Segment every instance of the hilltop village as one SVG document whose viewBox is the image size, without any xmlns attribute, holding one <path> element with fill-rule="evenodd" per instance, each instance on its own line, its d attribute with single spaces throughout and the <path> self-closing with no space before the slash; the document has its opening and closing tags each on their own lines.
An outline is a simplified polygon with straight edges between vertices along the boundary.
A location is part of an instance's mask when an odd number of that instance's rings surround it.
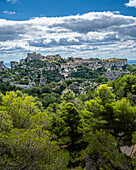
<svg viewBox="0 0 136 170">
<path fill-rule="evenodd" d="M 18 62 L 14 61 L 10 62 L 11 68 L 7 68 L 2 60 L 0 63 L 0 126 L 1 134 L 0 147 L 1 145 L 0 166 L 4 169 L 66 169 L 87 169 L 85 170 L 106 169 L 134 170 L 136 163 L 136 86 L 136 65 L 129 65 L 126 59 L 119 59 L 115 58 L 109 59 L 103 59 L 94 58 L 86 59 L 70 57 L 66 59 L 61 57 L 59 54 L 53 55 L 43 56 L 39 53 L 28 53 L 26 58 L 22 59 Z"/>
<path fill-rule="evenodd" d="M 45 85 L 53 81 L 58 82 L 64 80 L 62 79 L 79 78 L 84 78 L 88 80 L 92 80 L 92 81 L 100 76 L 101 76 L 110 80 L 114 80 L 118 78 L 118 76 L 122 76 L 131 72 L 122 70 L 127 66 L 127 59 L 118 59 L 114 58 L 110 59 L 106 59 L 90 58 L 91 59 L 76 58 L 70 57 L 66 59 L 62 58 L 59 54 L 54 55 L 50 55 L 44 56 L 39 53 L 34 52 L 32 53 L 28 53 L 26 58 L 25 59 L 21 59 L 20 62 L 12 61 L 10 63 L 11 69 L 9 69 L 5 66 L 3 61 L 0 62 L 0 71 L 9 71 L 10 73 L 3 77 L 1 74 L 0 78 L 1 78 L 3 82 L 10 82 L 10 85 L 15 85 L 13 86 L 29 89 L 38 85 L 39 86 Z"/>
</svg>

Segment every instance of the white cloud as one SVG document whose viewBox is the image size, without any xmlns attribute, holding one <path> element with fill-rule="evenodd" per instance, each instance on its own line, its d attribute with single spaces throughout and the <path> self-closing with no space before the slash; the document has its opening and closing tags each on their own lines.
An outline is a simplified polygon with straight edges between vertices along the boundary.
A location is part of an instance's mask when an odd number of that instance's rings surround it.
<svg viewBox="0 0 136 170">
<path fill-rule="evenodd" d="M 7 0 L 7 2 L 10 2 L 14 4 L 19 1 L 17 0 Z"/>
<path fill-rule="evenodd" d="M 129 7 L 136 7 L 136 0 L 129 0 L 129 3 L 124 4 Z"/>
<path fill-rule="evenodd" d="M 3 13 L 7 14 L 12 15 L 16 14 L 16 12 L 8 11 L 3 11 Z"/>
<path fill-rule="evenodd" d="M 116 12 L 92 12 L 81 15 L 70 16 L 62 17 L 45 17 L 35 18 L 25 21 L 15 21 L 0 19 L 0 58 L 4 55 L 8 56 L 24 54 L 22 55 L 26 57 L 26 53 L 32 51 L 37 51 L 42 53 L 42 55 L 59 53 L 63 56 L 72 56 L 95 57 L 120 57 L 124 53 L 123 58 L 125 54 L 133 57 L 132 48 L 136 43 L 136 17 L 126 16 L 122 15 Z M 131 45 L 129 44 L 131 40 Z"/>
</svg>

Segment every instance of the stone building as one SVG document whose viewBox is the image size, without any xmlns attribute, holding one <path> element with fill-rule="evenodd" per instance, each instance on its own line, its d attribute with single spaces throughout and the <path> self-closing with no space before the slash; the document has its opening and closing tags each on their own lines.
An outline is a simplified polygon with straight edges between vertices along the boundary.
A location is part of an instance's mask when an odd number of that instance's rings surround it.
<svg viewBox="0 0 136 170">
<path fill-rule="evenodd" d="M 41 60 L 41 61 L 45 59 L 45 56 L 43 56 L 39 53 L 34 52 L 32 53 L 27 53 L 26 62 L 28 62 L 34 60 Z"/>
<path fill-rule="evenodd" d="M 61 56 L 58 54 L 54 55 L 48 55 L 44 58 L 47 59 L 54 60 L 58 61 L 61 60 Z"/>
<path fill-rule="evenodd" d="M 114 59 L 102 60 L 102 62 L 101 62 L 103 67 L 107 69 L 108 71 L 111 70 L 112 67 L 114 67 L 119 70 L 121 70 L 123 66 L 127 65 L 128 64 L 127 59 L 118 59 L 112 58 Z"/>
<path fill-rule="evenodd" d="M 25 63 L 25 59 L 21 59 L 20 62 L 21 66 L 22 65 Z"/>
</svg>

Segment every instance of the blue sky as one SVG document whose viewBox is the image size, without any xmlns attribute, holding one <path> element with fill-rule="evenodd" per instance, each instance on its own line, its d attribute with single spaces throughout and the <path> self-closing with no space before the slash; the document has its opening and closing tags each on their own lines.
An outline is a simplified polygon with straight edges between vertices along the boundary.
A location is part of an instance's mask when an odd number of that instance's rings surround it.
<svg viewBox="0 0 136 170">
<path fill-rule="evenodd" d="M 63 0 L 0 0 L 0 60 L 8 61 L 15 60 L 17 61 L 26 57 L 26 53 L 36 51 L 44 55 L 59 53 L 63 57 L 68 57 L 70 56 L 87 58 L 92 57 L 107 58 L 116 57 L 121 58 L 136 59 L 136 0 Z"/>
<path fill-rule="evenodd" d="M 8 0 L 10 1 L 4 0 L 0 0 L 0 9 L 1 15 L 0 13 L 1 18 L 17 20 L 25 20 L 29 19 L 33 17 L 39 17 L 44 16 L 48 17 L 65 16 L 80 14 L 82 14 L 94 11 L 96 12 L 111 11 L 120 11 L 121 14 L 125 15 L 129 15 L 136 16 L 136 12 L 135 8 L 129 8 L 124 5 L 126 2 L 127 4 L 129 0 L 81 0 Z M 10 15 L 3 13 L 3 11 L 7 11 L 16 12 L 16 15 Z"/>
</svg>

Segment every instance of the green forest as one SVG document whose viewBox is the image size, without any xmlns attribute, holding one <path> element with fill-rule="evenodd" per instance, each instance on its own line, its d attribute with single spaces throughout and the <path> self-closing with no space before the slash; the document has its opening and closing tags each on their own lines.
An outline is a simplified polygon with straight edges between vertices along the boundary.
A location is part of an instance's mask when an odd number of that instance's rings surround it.
<svg viewBox="0 0 136 170">
<path fill-rule="evenodd" d="M 83 79 L 74 79 L 64 80 L 60 85 L 53 81 L 48 85 L 40 87 L 34 87 L 30 89 L 23 89 L 1 82 L 0 87 L 0 166 L 0 170 L 68 170 L 66 169 L 79 170 L 83 169 L 90 170 L 132 170 L 136 169 L 136 159 L 135 154 L 133 156 L 128 156 L 121 151 L 121 147 L 126 146 L 131 146 L 136 144 L 136 73 L 120 77 L 115 81 L 102 80 L 102 82 L 97 81 L 97 87 L 92 83 L 88 82 Z M 75 88 L 79 85 L 86 83 L 84 93 L 80 93 L 80 91 Z"/>
</svg>

